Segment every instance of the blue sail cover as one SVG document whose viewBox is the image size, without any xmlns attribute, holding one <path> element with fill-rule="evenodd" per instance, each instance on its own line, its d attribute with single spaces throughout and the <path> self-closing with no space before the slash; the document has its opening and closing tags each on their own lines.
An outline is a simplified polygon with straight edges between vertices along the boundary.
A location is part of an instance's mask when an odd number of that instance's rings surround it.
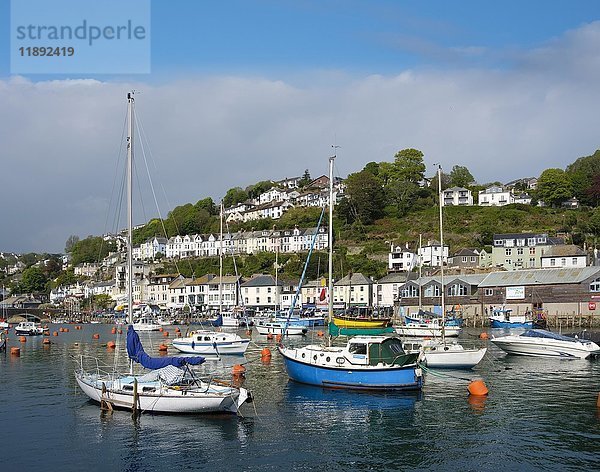
<svg viewBox="0 0 600 472">
<path fill-rule="evenodd" d="M 547 338 L 564 341 L 575 342 L 580 342 L 579 339 L 563 335 L 545 330 L 539 329 L 532 329 L 524 332 L 520 336 L 526 337 Z"/>
<path fill-rule="evenodd" d="M 162 368 L 170 365 L 178 367 L 181 367 L 187 364 L 196 365 L 203 363 L 206 359 L 200 356 L 192 357 L 167 357 L 155 358 L 148 355 L 145 351 L 137 333 L 130 324 L 127 333 L 127 350 L 129 358 L 140 364 L 144 367 L 153 370 Z"/>
</svg>

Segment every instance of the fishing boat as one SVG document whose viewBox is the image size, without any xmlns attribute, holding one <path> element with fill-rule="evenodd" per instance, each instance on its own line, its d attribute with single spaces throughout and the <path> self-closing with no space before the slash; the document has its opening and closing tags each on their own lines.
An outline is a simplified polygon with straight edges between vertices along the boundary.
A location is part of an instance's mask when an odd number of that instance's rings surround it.
<svg viewBox="0 0 600 472">
<path fill-rule="evenodd" d="M 184 337 L 173 338 L 172 345 L 181 352 L 193 354 L 212 355 L 240 355 L 244 354 L 250 343 L 250 338 L 243 338 L 236 333 L 222 332 L 218 332 L 207 330 L 194 330 Z"/>
<path fill-rule="evenodd" d="M 498 337 L 493 337 L 491 340 L 494 344 L 509 354 L 531 356 L 570 358 L 576 358 L 585 359 L 593 355 L 600 355 L 600 347 L 593 341 L 563 335 L 541 329 L 530 329 L 518 335 L 510 335 Z"/>
<path fill-rule="evenodd" d="M 333 322 L 337 327 L 354 328 L 381 328 L 391 326 L 391 316 L 380 316 L 379 313 L 374 313 L 370 307 L 351 307 L 343 313 L 333 314 Z"/>
<path fill-rule="evenodd" d="M 404 352 L 400 339 L 394 335 L 379 335 L 375 336 L 352 336 L 344 346 L 334 346 L 329 343 L 317 345 L 313 344 L 301 347 L 285 346 L 282 340 L 277 349 L 282 356 L 289 378 L 294 381 L 315 386 L 356 390 L 421 390 L 423 381 L 421 368 L 417 364 L 418 354 Z M 334 155 L 329 161 L 329 262 L 329 294 L 333 293 L 332 235 L 333 221 L 333 171 Z M 328 315 L 329 323 L 332 324 L 333 314 L 333 297 L 329 296 Z M 314 245 L 313 240 L 300 282 L 299 292 Z M 318 226 L 320 226 L 324 212 L 323 208 Z M 290 312 L 297 297 L 296 293 Z"/>
<path fill-rule="evenodd" d="M 74 377 L 82 391 L 91 399 L 110 409 L 115 408 L 124 408 L 131 409 L 135 412 L 142 411 L 161 413 L 192 413 L 237 412 L 243 403 L 252 399 L 246 389 L 215 379 L 200 379 L 190 367 L 204 362 L 206 358 L 199 356 L 154 358 L 145 353 L 137 332 L 131 324 L 133 316 L 131 310 L 128 314 L 130 324 L 127 330 L 127 352 L 130 362 L 129 373 L 119 373 L 109 367 L 102 367 L 97 359 L 93 360 L 91 370 L 86 367 L 86 359 L 82 354 Z M 132 236 L 133 229 L 132 208 L 133 145 L 134 102 L 133 92 L 127 95 L 128 105 L 127 172 L 128 205 L 127 258 L 128 273 L 133 275 Z M 133 306 L 133 277 L 129 276 L 127 280 L 128 307 Z M 144 367 L 148 371 L 134 374 L 134 362 Z"/>
<path fill-rule="evenodd" d="M 523 328 L 528 329 L 533 328 L 534 323 L 532 318 L 529 314 L 519 315 L 513 315 L 513 310 L 504 306 L 493 308 L 489 320 L 491 328 L 502 328 L 506 329 L 517 328 Z"/>
<path fill-rule="evenodd" d="M 49 328 L 45 328 L 39 323 L 32 321 L 23 321 L 16 325 L 14 329 L 16 335 L 35 336 L 44 334 L 49 332 Z"/>
</svg>

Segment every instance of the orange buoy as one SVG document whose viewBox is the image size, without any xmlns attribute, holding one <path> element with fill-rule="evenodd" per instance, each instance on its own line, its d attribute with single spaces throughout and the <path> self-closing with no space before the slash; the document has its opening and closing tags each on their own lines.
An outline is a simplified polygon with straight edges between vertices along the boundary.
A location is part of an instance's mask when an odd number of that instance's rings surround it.
<svg viewBox="0 0 600 472">
<path fill-rule="evenodd" d="M 43 340 L 43 344 L 50 344 L 50 340 L 48 338 L 44 338 Z"/>
<path fill-rule="evenodd" d="M 485 384 L 482 380 L 474 380 L 469 384 L 468 389 L 470 395 L 479 396 L 483 396 L 487 395 L 489 391 Z"/>
<path fill-rule="evenodd" d="M 118 329 L 118 334 L 122 334 L 122 329 Z"/>
<path fill-rule="evenodd" d="M 11 355 L 18 356 L 20 356 L 20 348 L 16 347 L 11 347 Z"/>
<path fill-rule="evenodd" d="M 61 327 L 59 328 L 59 332 L 63 332 L 63 329 L 65 328 Z"/>
<path fill-rule="evenodd" d="M 232 371 L 233 375 L 244 375 L 246 371 L 246 369 L 244 366 L 240 364 L 237 364 L 233 366 Z"/>
<path fill-rule="evenodd" d="M 266 337 L 270 340 L 273 339 L 273 335 L 272 333 L 268 333 Z"/>
<path fill-rule="evenodd" d="M 261 352 L 261 358 L 264 359 L 270 359 L 272 355 L 271 350 L 268 348 L 263 348 Z"/>
<path fill-rule="evenodd" d="M 168 346 L 163 343 L 162 342 L 159 346 L 158 350 L 162 352 L 166 352 L 168 350 Z"/>
<path fill-rule="evenodd" d="M 115 328 L 117 327 L 113 327 L 111 330 L 111 334 L 116 334 L 117 329 Z"/>
<path fill-rule="evenodd" d="M 489 336 L 487 332 L 482 332 L 479 336 L 480 339 L 484 340 L 488 340 L 489 338 Z"/>
<path fill-rule="evenodd" d="M 318 337 L 323 337 L 324 335 L 323 331 L 318 331 L 317 334 Z"/>
<path fill-rule="evenodd" d="M 69 328 L 64 328 L 64 332 L 69 332 Z"/>
<path fill-rule="evenodd" d="M 252 333 L 253 332 L 249 329 L 247 330 L 246 331 L 246 335 L 250 336 Z"/>
<path fill-rule="evenodd" d="M 99 339 L 100 335 L 97 333 L 96 333 L 92 335 L 92 338 L 95 339 Z"/>
<path fill-rule="evenodd" d="M 161 333 L 163 331 L 163 327 L 160 327 L 159 330 Z"/>
<path fill-rule="evenodd" d="M 53 336 L 58 336 L 58 332 L 56 331 L 54 331 L 53 334 Z"/>
<path fill-rule="evenodd" d="M 25 336 L 21 336 L 20 335 L 19 340 L 21 343 L 25 343 L 27 340 Z"/>
<path fill-rule="evenodd" d="M 282 336 L 281 334 L 277 334 L 276 337 L 276 342 L 279 343 L 281 342 Z"/>
<path fill-rule="evenodd" d="M 168 331 L 164 331 L 163 333 L 163 337 L 167 337 L 169 336 L 169 332 Z"/>
<path fill-rule="evenodd" d="M 116 343 L 113 341 L 109 341 L 107 344 L 107 348 L 110 349 L 114 349 L 116 347 Z"/>
</svg>

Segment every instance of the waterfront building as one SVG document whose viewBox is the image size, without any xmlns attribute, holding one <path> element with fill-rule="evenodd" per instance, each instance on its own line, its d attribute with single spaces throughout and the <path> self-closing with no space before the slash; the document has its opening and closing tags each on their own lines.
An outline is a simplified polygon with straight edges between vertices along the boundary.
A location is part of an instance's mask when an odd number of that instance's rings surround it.
<svg viewBox="0 0 600 472">
<path fill-rule="evenodd" d="M 541 258 L 551 247 L 564 244 L 564 239 L 555 237 L 550 237 L 545 233 L 511 233 L 507 234 L 497 234 L 493 235 L 492 264 L 495 267 L 501 267 L 507 270 L 515 270 L 529 268 L 538 268 L 542 267 Z"/>
</svg>

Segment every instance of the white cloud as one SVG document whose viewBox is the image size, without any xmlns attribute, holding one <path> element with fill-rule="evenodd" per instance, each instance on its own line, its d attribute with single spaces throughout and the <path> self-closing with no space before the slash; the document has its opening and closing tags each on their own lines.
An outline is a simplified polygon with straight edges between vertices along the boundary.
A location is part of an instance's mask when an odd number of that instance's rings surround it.
<svg viewBox="0 0 600 472">
<path fill-rule="evenodd" d="M 325 174 L 332 143 L 339 144 L 337 172 L 341 176 L 360 170 L 369 161 L 392 160 L 395 152 L 408 146 L 422 150 L 429 165 L 439 161 L 448 172 L 454 164 L 467 166 L 479 182 L 507 181 L 524 176 L 536 176 L 548 167 L 564 167 L 580 156 L 592 154 L 598 146 L 596 113 L 598 100 L 598 53 L 595 48 L 600 31 L 600 23 L 591 23 L 538 49 L 518 54 L 517 66 L 510 70 L 407 70 L 392 76 L 355 77 L 336 71 L 317 71 L 312 82 L 304 76 L 283 81 L 259 77 L 199 77 L 162 84 L 106 82 L 83 80 L 33 82 L 18 76 L 0 82 L 0 137 L 3 168 L 0 179 L 0 196 L 4 206 L 0 248 L 5 251 L 62 251 L 69 234 L 85 237 L 114 229 L 114 216 L 109 213 L 109 200 L 118 196 L 119 182 L 114 183 L 128 89 L 138 89 L 137 108 L 154 160 L 150 165 L 154 180 L 165 189 L 169 202 L 165 204 L 159 187 L 163 215 L 174 206 L 211 196 L 217 200 L 232 186 L 246 186 L 261 180 L 300 175 L 307 167 L 313 176 Z M 149 200 L 135 222 L 141 222 L 157 214 Z M 140 181 L 146 171 L 138 164 Z"/>
</svg>

